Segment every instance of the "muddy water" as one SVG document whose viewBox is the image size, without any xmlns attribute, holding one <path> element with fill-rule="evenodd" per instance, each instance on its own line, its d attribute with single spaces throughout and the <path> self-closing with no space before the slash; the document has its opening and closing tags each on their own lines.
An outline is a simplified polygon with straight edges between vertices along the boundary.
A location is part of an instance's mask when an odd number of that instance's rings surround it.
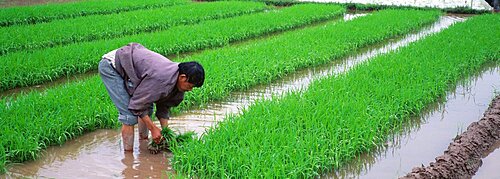
<svg viewBox="0 0 500 179">
<path fill-rule="evenodd" d="M 117 152 L 122 151 L 120 143 L 120 134 L 119 130 L 98 130 L 79 137 L 66 143 L 60 147 L 50 147 L 44 152 L 42 157 L 38 160 L 21 164 L 15 164 L 9 169 L 9 173 L 5 176 L 8 178 L 28 177 L 29 178 L 85 178 L 89 177 L 96 178 L 155 178 L 166 177 L 165 170 L 170 170 L 167 158 L 170 154 L 168 153 L 154 155 L 147 152 L 147 145 L 148 141 L 142 141 L 136 140 L 135 145 L 134 152 Z"/>
<path fill-rule="evenodd" d="M 170 153 L 151 155 L 145 148 L 148 141 L 136 141 L 134 152 L 128 153 L 122 153 L 120 135 L 118 130 L 98 130 L 68 142 L 60 147 L 51 147 L 45 151 L 43 156 L 38 160 L 12 166 L 9 170 L 7 177 L 17 177 L 60 178 L 81 177 L 104 178 L 155 178 L 166 176 L 165 171 L 171 170 L 168 160 Z M 307 69 L 281 79 L 270 85 L 258 86 L 248 91 L 233 93 L 228 101 L 210 105 L 206 108 L 201 110 L 193 110 L 178 116 L 173 117 L 169 122 L 172 128 L 181 132 L 188 131 L 194 131 L 201 135 L 207 127 L 213 126 L 218 121 L 222 120 L 225 115 L 231 113 L 237 113 L 258 99 L 267 98 L 273 95 L 279 95 L 287 91 L 307 88 L 312 80 L 336 73 L 341 73 L 349 69 L 353 66 L 381 53 L 385 53 L 419 39 L 426 35 L 439 31 L 453 23 L 462 19 L 451 17 L 443 17 L 436 23 L 418 33 L 411 34 L 404 37 L 387 41 L 378 45 L 363 49 L 357 52 L 351 57 L 328 64 L 321 67 Z"/>
<path fill-rule="evenodd" d="M 492 150 L 485 154 L 486 157 L 482 160 L 483 164 L 482 165 L 473 177 L 474 178 L 480 179 L 493 178 L 500 178 L 500 173 L 498 170 L 500 167 L 500 141 L 497 141 Z"/>
</svg>

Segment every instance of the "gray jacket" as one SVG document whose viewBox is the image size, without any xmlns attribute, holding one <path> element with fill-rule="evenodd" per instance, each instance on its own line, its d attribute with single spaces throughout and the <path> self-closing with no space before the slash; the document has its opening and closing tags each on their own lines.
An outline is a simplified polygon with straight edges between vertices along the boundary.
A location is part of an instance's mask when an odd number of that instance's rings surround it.
<svg viewBox="0 0 500 179">
<path fill-rule="evenodd" d="M 156 116 L 159 118 L 169 118 L 169 109 L 180 104 L 184 97 L 184 92 L 179 92 L 176 86 L 178 75 L 178 64 L 157 53 L 147 49 L 139 43 L 130 43 L 128 45 L 118 49 L 116 53 L 115 61 L 116 65 L 116 71 L 123 77 L 127 91 L 131 97 L 129 102 L 128 109 L 135 115 L 143 117 L 149 113 L 149 107 L 154 103 L 156 103 Z"/>
</svg>

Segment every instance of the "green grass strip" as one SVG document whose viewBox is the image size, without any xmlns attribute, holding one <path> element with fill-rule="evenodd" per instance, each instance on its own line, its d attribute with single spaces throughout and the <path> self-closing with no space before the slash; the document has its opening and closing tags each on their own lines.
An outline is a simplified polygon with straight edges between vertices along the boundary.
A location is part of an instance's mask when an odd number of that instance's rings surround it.
<svg viewBox="0 0 500 179">
<path fill-rule="evenodd" d="M 227 1 L 227 2 L 195 3 L 184 5 L 172 6 L 161 8 L 140 10 L 116 14 L 87 16 L 78 18 L 53 21 L 49 23 L 45 23 L 28 26 L 13 26 L 0 28 L 0 34 L 4 34 L 0 37 L 0 54 L 4 54 L 22 50 L 33 50 L 79 42 L 92 41 L 102 39 L 109 39 L 129 35 L 162 30 L 178 25 L 192 24 L 207 20 L 224 18 L 261 11 L 270 8 L 263 3 Z"/>
<path fill-rule="evenodd" d="M 436 20 L 441 13 L 436 11 L 413 11 L 387 10 L 346 22 L 332 22 L 326 25 L 289 32 L 274 38 L 259 40 L 250 44 L 207 51 L 191 57 L 181 59 L 176 61 L 197 60 L 203 64 L 207 73 L 207 78 L 204 87 L 187 94 L 186 99 L 175 111 L 186 109 L 193 105 L 197 105 L 224 98 L 232 91 L 241 90 L 260 83 L 267 83 L 285 74 L 301 68 L 327 62 L 334 58 L 340 57 L 363 46 L 408 32 Z M 0 134 L 6 152 L 8 161 L 17 162 L 35 159 L 40 150 L 49 145 L 59 144 L 72 137 L 79 135 L 85 131 L 103 128 L 113 127 L 118 125 L 116 109 L 109 98 L 99 77 L 95 76 L 89 79 L 71 83 L 61 86 L 46 90 L 41 93 L 34 92 L 19 96 L 14 100 L 10 98 L 2 99 L 0 105 L 0 131 L 5 131 Z"/>
<path fill-rule="evenodd" d="M 312 23 L 337 17 L 344 13 L 345 9 L 339 6 L 318 4 L 309 4 L 305 5 L 298 5 L 281 9 L 218 20 L 205 21 L 194 25 L 178 26 L 159 32 L 129 36 L 115 39 L 74 44 L 29 52 L 19 52 L 0 56 L 0 91 L 6 90 L 18 87 L 39 84 L 59 78 L 96 69 L 101 55 L 130 42 L 138 42 L 164 55 L 168 55 L 226 45 L 231 42 L 238 41 L 278 31 L 282 31 Z"/>
<path fill-rule="evenodd" d="M 216 128 L 210 130 L 200 139 L 173 150 L 174 154 L 173 164 L 176 171 L 191 176 L 195 175 L 202 178 L 312 178 L 332 169 L 340 167 L 347 161 L 382 144 L 389 134 L 398 129 L 411 116 L 418 115 L 427 105 L 431 104 L 441 97 L 461 79 L 477 72 L 484 63 L 500 60 L 500 33 L 491 30 L 500 26 L 500 15 L 486 15 L 472 18 L 463 23 L 457 24 L 442 32 L 412 44 L 395 52 L 380 56 L 358 66 L 344 74 L 330 77 L 313 82 L 307 90 L 289 94 L 284 97 L 260 102 L 250 107 L 239 116 L 230 116 Z"/>
<path fill-rule="evenodd" d="M 114 0 L 86 0 L 88 1 L 83 1 L 63 3 L 52 3 L 40 5 L 3 8 L 0 9 L 0 26 L 6 26 L 24 24 L 32 24 L 52 21 L 58 19 L 72 18 L 81 16 L 85 16 L 97 14 L 109 14 L 129 11 L 141 9 L 147 9 L 163 7 L 181 4 L 186 4 L 190 1 L 184 0 L 122 0 L 118 1 Z"/>
</svg>

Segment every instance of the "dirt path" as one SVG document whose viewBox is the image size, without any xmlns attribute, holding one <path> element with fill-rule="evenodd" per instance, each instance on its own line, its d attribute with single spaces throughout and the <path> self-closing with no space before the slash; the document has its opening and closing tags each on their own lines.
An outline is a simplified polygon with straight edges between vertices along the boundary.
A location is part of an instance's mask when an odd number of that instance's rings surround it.
<svg viewBox="0 0 500 179">
<path fill-rule="evenodd" d="M 482 160 L 481 160 L 494 144 L 500 141 L 500 95 L 498 95 L 492 102 L 482 118 L 477 122 L 472 123 L 465 132 L 455 138 L 443 155 L 436 157 L 436 161 L 430 163 L 430 166 L 413 168 L 412 172 L 401 178 L 405 179 L 422 178 L 472 178 L 482 164 Z"/>
</svg>

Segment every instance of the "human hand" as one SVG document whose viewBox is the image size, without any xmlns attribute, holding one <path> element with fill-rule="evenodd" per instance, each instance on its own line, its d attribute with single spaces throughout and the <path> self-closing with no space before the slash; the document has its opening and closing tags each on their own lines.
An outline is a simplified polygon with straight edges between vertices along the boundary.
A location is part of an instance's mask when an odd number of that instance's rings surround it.
<svg viewBox="0 0 500 179">
<path fill-rule="evenodd" d="M 162 142 L 163 137 L 161 133 L 161 130 L 163 130 L 157 127 L 155 127 L 154 130 L 151 131 L 153 141 L 157 144 L 160 144 L 161 140 Z"/>
</svg>

